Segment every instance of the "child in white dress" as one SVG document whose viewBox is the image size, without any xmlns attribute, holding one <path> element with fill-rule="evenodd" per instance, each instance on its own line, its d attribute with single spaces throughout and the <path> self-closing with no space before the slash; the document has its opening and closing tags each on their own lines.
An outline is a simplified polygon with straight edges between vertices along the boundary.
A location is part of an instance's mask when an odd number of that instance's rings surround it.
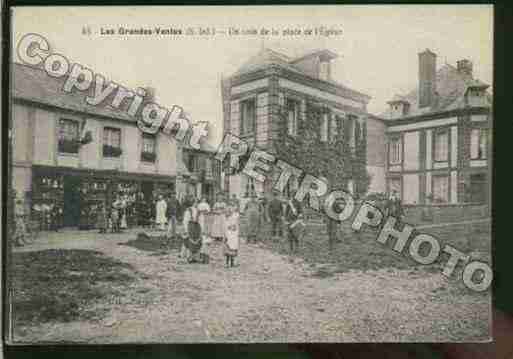
<svg viewBox="0 0 513 359">
<path fill-rule="evenodd" d="M 238 255 L 239 243 L 239 228 L 240 230 L 239 214 L 232 203 L 230 204 L 226 216 L 224 223 L 225 233 L 224 253 L 226 258 L 226 267 L 234 267 L 234 258 Z"/>
</svg>

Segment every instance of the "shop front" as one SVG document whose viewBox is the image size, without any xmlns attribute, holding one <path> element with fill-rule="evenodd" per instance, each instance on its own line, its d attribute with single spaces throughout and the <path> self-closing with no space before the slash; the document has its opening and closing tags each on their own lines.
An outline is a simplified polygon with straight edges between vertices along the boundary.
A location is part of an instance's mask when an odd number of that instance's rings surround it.
<svg viewBox="0 0 513 359">
<path fill-rule="evenodd" d="M 58 229 L 64 227 L 73 227 L 81 229 L 94 229 L 96 225 L 96 219 L 101 207 L 105 206 L 109 214 L 116 199 L 122 200 L 125 204 L 126 217 L 128 226 L 138 226 L 150 224 L 155 214 L 155 203 L 159 194 L 167 195 L 175 192 L 175 177 L 150 174 L 131 173 L 108 170 L 91 170 L 44 166 L 33 166 L 32 191 L 30 195 L 31 209 L 31 215 L 39 220 L 44 229 Z"/>
</svg>

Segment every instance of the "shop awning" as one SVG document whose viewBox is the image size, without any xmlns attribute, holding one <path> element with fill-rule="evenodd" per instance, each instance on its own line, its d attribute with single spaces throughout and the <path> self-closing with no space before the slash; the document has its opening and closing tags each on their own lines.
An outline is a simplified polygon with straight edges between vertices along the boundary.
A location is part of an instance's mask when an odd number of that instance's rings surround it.
<svg viewBox="0 0 513 359">
<path fill-rule="evenodd" d="M 113 179 L 133 181 L 147 181 L 167 183 L 175 180 L 176 176 L 157 174 L 138 173 L 114 170 L 104 170 L 81 168 L 74 168 L 58 166 L 32 165 L 34 171 L 40 174 L 55 175 L 69 175 L 92 178 L 103 179 Z"/>
</svg>

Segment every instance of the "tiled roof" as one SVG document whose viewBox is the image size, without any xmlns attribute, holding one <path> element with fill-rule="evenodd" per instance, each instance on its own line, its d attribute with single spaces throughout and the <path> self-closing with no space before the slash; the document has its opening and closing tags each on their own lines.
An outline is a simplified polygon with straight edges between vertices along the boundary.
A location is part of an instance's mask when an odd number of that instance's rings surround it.
<svg viewBox="0 0 513 359">
<path fill-rule="evenodd" d="M 410 104 L 409 112 L 406 116 L 408 117 L 438 112 L 460 109 L 465 107 L 464 95 L 470 87 L 476 87 L 485 89 L 490 86 L 477 79 L 473 79 L 470 75 L 462 74 L 454 67 L 448 64 L 444 64 L 437 72 L 436 77 L 436 91 L 437 95 L 435 100 L 433 106 L 429 107 L 419 108 L 418 103 L 418 88 L 414 89 L 404 96 L 396 95 L 389 103 L 400 99 Z M 396 120 L 391 118 L 390 109 L 378 116 L 388 120 Z M 491 105 L 491 97 L 487 95 L 487 103 Z"/>
<path fill-rule="evenodd" d="M 42 69 L 18 63 L 12 63 L 12 96 L 16 99 L 21 99 L 37 103 L 58 107 L 64 109 L 86 113 L 99 116 L 135 122 L 135 118 L 130 117 L 127 113 L 121 110 L 110 107 L 105 104 L 94 106 L 88 104 L 85 99 L 91 92 L 74 91 L 70 93 L 64 91 L 63 86 L 67 76 L 60 78 L 51 77 Z"/>
</svg>

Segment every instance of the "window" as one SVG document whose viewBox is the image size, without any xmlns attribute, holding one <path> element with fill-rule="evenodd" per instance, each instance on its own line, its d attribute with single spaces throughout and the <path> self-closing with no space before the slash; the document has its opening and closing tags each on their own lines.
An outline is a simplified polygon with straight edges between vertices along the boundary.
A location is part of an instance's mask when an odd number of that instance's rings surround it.
<svg viewBox="0 0 513 359">
<path fill-rule="evenodd" d="M 256 103 L 255 99 L 250 99 L 241 102 L 241 126 L 240 131 L 241 135 L 245 135 L 253 133 L 255 129 L 256 117 Z"/>
<path fill-rule="evenodd" d="M 252 193 L 255 193 L 255 182 L 253 178 L 248 176 L 244 176 L 245 180 L 246 179 L 245 190 L 245 194 L 248 198 Z"/>
<path fill-rule="evenodd" d="M 64 153 L 78 153 L 79 145 L 79 122 L 75 120 L 65 119 L 60 119 L 59 124 L 59 129 L 58 148 L 59 152 Z"/>
<path fill-rule="evenodd" d="M 440 203 L 447 203 L 449 198 L 449 177 L 447 176 L 433 176 L 433 193 L 434 201 Z"/>
<path fill-rule="evenodd" d="M 211 158 L 207 158 L 209 157 L 205 158 L 205 168 L 206 174 L 208 177 L 212 177 L 214 172 Z"/>
<path fill-rule="evenodd" d="M 444 162 L 448 161 L 448 149 L 449 131 L 445 130 L 444 131 L 440 131 L 436 133 L 435 132 L 434 143 L 434 159 L 435 161 Z"/>
<path fill-rule="evenodd" d="M 188 169 L 190 172 L 194 172 L 196 169 L 196 156 L 190 153 L 187 159 L 187 165 Z"/>
<path fill-rule="evenodd" d="M 402 160 L 402 147 L 401 138 L 399 137 L 395 137 L 390 140 L 389 147 L 389 163 L 390 165 L 394 165 L 401 164 Z"/>
<path fill-rule="evenodd" d="M 483 128 L 476 128 L 472 129 L 471 136 L 471 159 L 487 159 L 487 137 L 488 133 L 487 129 Z"/>
<path fill-rule="evenodd" d="M 399 177 L 389 178 L 389 193 L 391 194 L 395 192 L 400 199 L 401 197 L 402 192 L 401 189 L 401 178 Z"/>
<path fill-rule="evenodd" d="M 121 131 L 119 128 L 105 127 L 103 133 L 103 157 L 119 157 L 121 154 Z"/>
<path fill-rule="evenodd" d="M 337 116 L 331 116 L 331 119 L 330 124 L 331 122 L 330 131 L 330 136 L 332 141 L 336 140 L 336 139 L 338 135 L 338 127 L 339 117 Z"/>
<path fill-rule="evenodd" d="M 297 135 L 298 124 L 299 110 L 299 102 L 295 100 L 289 99 L 288 98 L 286 102 L 287 120 L 287 131 L 288 135 L 295 136 Z"/>
<path fill-rule="evenodd" d="M 321 124 L 320 137 L 321 141 L 325 142 L 328 140 L 329 122 L 329 118 L 327 113 L 323 113 L 322 116 L 321 120 Z"/>
<path fill-rule="evenodd" d="M 469 198 L 470 202 L 475 203 L 487 203 L 488 186 L 487 185 L 486 174 L 481 173 L 479 174 L 474 174 L 470 175 Z"/>
<path fill-rule="evenodd" d="M 155 162 L 156 158 L 156 140 L 155 136 L 148 134 L 143 134 L 142 141 L 142 145 L 141 160 L 145 162 Z"/>
</svg>

